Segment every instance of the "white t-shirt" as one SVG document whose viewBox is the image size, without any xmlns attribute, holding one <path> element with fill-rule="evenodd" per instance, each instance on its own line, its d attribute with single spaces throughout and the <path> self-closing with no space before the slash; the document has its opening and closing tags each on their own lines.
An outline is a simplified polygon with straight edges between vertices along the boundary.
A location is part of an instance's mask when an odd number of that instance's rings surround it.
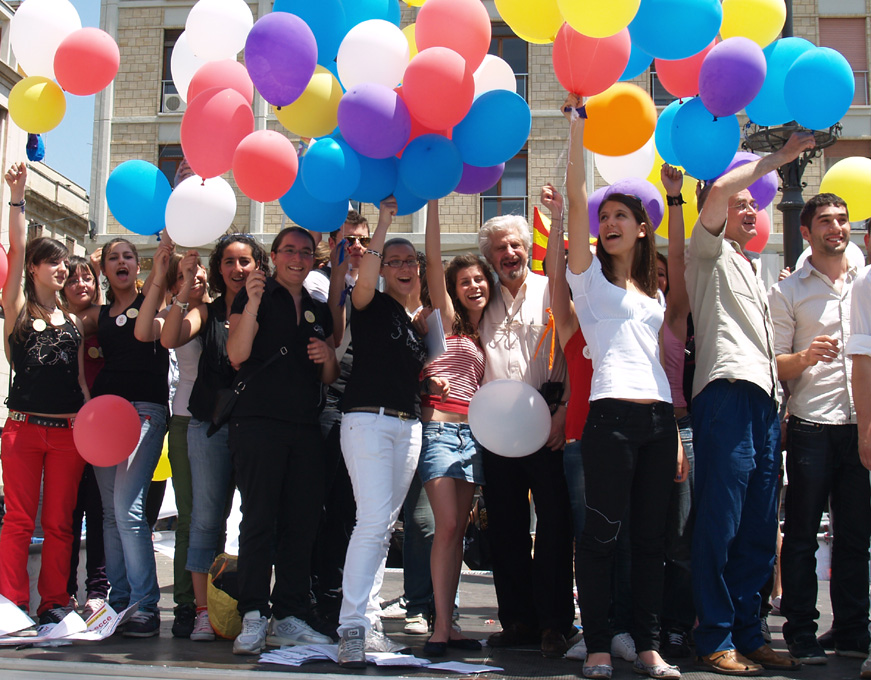
<svg viewBox="0 0 871 680">
<path fill-rule="evenodd" d="M 580 275 L 567 270 L 567 279 L 572 291 L 580 325 L 587 342 L 594 369 L 591 390 L 590 401 L 607 398 L 626 399 L 650 399 L 672 403 L 670 386 L 659 357 L 659 332 L 664 319 L 664 305 L 659 301 L 636 292 L 631 292 L 610 283 L 603 274 L 600 261 L 594 256 L 591 266 Z"/>
</svg>

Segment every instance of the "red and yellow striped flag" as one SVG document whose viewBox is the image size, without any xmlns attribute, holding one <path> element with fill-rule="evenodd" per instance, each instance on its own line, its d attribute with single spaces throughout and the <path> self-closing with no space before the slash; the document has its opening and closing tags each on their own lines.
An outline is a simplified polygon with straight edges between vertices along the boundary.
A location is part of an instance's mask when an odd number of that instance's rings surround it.
<svg viewBox="0 0 871 680">
<path fill-rule="evenodd" d="M 544 276 L 543 262 L 545 257 L 548 237 L 551 225 L 551 219 L 540 211 L 536 205 L 534 209 L 533 234 L 533 242 L 531 258 L 531 271 Z M 568 242 L 566 238 L 565 243 L 565 248 L 568 249 Z"/>
</svg>

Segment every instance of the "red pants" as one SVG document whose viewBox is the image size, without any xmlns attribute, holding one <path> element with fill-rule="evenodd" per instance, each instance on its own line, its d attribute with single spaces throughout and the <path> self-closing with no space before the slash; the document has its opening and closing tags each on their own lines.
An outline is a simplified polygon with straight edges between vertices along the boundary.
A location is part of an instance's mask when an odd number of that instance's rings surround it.
<svg viewBox="0 0 871 680">
<path fill-rule="evenodd" d="M 78 487 L 85 463 L 76 450 L 71 428 L 53 428 L 7 420 L 2 433 L 2 446 L 0 450 L 5 496 L 6 512 L 0 537 L 0 593 L 14 603 L 29 610 L 30 588 L 27 567 L 29 549 L 39 503 L 41 481 L 43 485 L 43 499 L 41 521 L 44 537 L 38 587 L 41 600 L 37 614 L 59 605 L 67 606 L 69 598 L 67 591 L 72 544 L 72 516 L 76 504 Z"/>
</svg>

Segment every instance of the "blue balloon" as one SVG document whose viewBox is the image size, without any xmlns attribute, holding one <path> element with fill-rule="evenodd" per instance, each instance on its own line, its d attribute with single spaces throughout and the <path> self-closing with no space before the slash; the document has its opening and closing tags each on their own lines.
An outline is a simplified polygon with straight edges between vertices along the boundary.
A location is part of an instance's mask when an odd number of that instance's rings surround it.
<svg viewBox="0 0 871 680">
<path fill-rule="evenodd" d="M 165 228 L 165 210 L 172 190 L 168 180 L 161 170 L 152 164 L 142 160 L 130 160 L 122 163 L 113 170 L 108 179 L 106 187 L 106 198 L 109 209 L 120 224 L 132 232 L 142 235 L 155 235 Z"/>
<path fill-rule="evenodd" d="M 671 137 L 674 117 L 678 110 L 684 103 L 680 100 L 675 100 L 668 105 L 659 115 L 655 129 L 654 138 L 656 148 L 660 156 L 666 163 L 676 166 L 680 165 L 679 159 L 673 148 Z"/>
<path fill-rule="evenodd" d="M 678 110 L 674 117 L 671 134 L 672 145 L 679 162 L 688 174 L 698 179 L 707 180 L 718 176 L 726 169 L 736 153 L 740 139 L 740 126 L 736 116 L 716 118 L 705 108 L 700 98 L 696 97 L 685 102 Z"/>
<path fill-rule="evenodd" d="M 397 202 L 397 216 L 407 215 L 418 211 L 426 205 L 427 199 L 421 197 L 416 195 L 406 186 L 401 177 L 398 177 L 396 185 L 393 192 L 393 195 Z"/>
<path fill-rule="evenodd" d="M 656 58 L 672 60 L 684 59 L 700 52 L 712 42 L 719 32 L 722 21 L 723 12 L 720 0 L 643 0 L 636 15 L 628 27 L 634 48 L 636 44 L 640 49 Z"/>
<path fill-rule="evenodd" d="M 758 94 L 745 108 L 746 113 L 752 122 L 764 126 L 776 126 L 791 121 L 794 117 L 787 106 L 785 98 L 785 85 L 786 77 L 791 67 L 801 55 L 815 48 L 812 43 L 802 38 L 786 37 L 775 41 L 763 49 L 767 66 L 766 77 Z M 802 93 L 807 99 L 807 93 L 804 89 Z"/>
<path fill-rule="evenodd" d="M 326 66 L 335 59 L 340 44 L 345 32 L 346 16 L 341 0 L 318 0 L 314 2 L 307 0 L 275 0 L 272 12 L 279 11 L 297 15 L 306 22 L 314 35 L 317 43 L 318 55 L 318 63 Z"/>
<path fill-rule="evenodd" d="M 848 111 L 852 103 L 855 92 L 855 81 L 851 65 L 842 54 L 832 48 L 820 47 L 808 51 L 798 57 L 786 75 L 784 95 L 788 109 L 798 124 L 813 130 L 824 130 L 837 123 Z M 807 83 L 813 83 L 813 95 L 809 96 Z"/>
<path fill-rule="evenodd" d="M 307 190 L 315 199 L 328 203 L 348 200 L 360 181 L 361 171 L 358 156 L 344 140 L 327 137 L 314 140 L 305 155 L 306 162 L 299 172 Z"/>
<path fill-rule="evenodd" d="M 418 137 L 408 144 L 399 162 L 399 176 L 412 193 L 428 200 L 436 200 L 450 194 L 458 185 L 463 173 L 463 162 L 459 151 L 454 143 L 442 135 L 434 134 L 426 134 Z"/>
<path fill-rule="evenodd" d="M 398 174 L 398 160 L 393 156 L 383 159 L 374 159 L 358 154 L 358 159 L 360 166 L 360 182 L 350 197 L 355 200 L 379 206 L 380 202 L 392 194 L 396 186 Z"/>
<path fill-rule="evenodd" d="M 326 233 L 333 231 L 341 227 L 347 217 L 348 207 L 348 201 L 342 201 L 329 203 L 316 200 L 307 190 L 301 176 L 303 171 L 305 156 L 300 161 L 299 173 L 289 191 L 279 199 L 279 204 L 286 215 L 296 224 L 306 229 Z"/>
<path fill-rule="evenodd" d="M 398 27 L 400 25 L 401 13 L 399 0 L 345 0 L 344 5 L 346 21 L 342 37 L 356 25 L 366 20 L 379 19 L 388 21 Z M 320 0 L 314 0 L 311 4 L 317 4 Z"/>
<path fill-rule="evenodd" d="M 645 52 L 633 42 L 631 46 L 631 51 L 628 63 L 622 75 L 620 76 L 619 81 L 628 81 L 635 78 L 648 69 L 653 60 L 653 56 Z"/>
<path fill-rule="evenodd" d="M 493 90 L 483 94 L 475 100 L 465 118 L 453 128 L 452 139 L 461 153 L 462 159 L 467 164 L 480 167 L 489 167 L 508 161 L 522 149 L 528 138 L 531 128 L 531 114 L 527 102 L 515 92 L 506 90 Z"/>
</svg>

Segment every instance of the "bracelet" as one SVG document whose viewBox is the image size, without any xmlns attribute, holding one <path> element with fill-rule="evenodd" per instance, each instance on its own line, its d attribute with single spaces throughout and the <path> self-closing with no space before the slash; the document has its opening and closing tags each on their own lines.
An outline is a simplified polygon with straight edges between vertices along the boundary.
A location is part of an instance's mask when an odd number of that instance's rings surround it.
<svg viewBox="0 0 871 680">
<path fill-rule="evenodd" d="M 364 254 L 369 254 L 377 256 L 379 259 L 383 259 L 383 254 L 380 252 L 376 250 L 372 249 L 367 249 Z"/>
<path fill-rule="evenodd" d="M 667 196 L 666 201 L 668 206 L 679 206 L 685 204 L 685 202 L 681 194 L 676 195 L 678 196 Z"/>
<path fill-rule="evenodd" d="M 183 312 L 181 313 L 185 313 L 188 311 L 190 304 L 189 302 L 184 302 L 176 301 L 173 306 L 178 308 Z"/>
<path fill-rule="evenodd" d="M 256 319 L 257 318 L 257 314 L 251 313 L 247 308 L 247 304 L 243 309 L 244 312 Z"/>
<path fill-rule="evenodd" d="M 19 202 L 15 202 L 9 201 L 9 203 L 8 203 L 10 207 L 16 207 L 20 208 L 22 213 L 24 212 L 24 208 L 26 204 L 26 200 L 22 198 L 23 199 Z"/>
</svg>

